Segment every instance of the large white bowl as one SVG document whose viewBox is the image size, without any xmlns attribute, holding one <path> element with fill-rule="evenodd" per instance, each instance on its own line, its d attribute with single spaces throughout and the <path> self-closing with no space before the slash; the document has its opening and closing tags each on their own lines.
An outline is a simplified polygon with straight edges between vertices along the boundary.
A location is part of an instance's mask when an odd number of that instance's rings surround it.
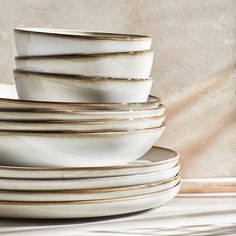
<svg viewBox="0 0 236 236">
<path fill-rule="evenodd" d="M 22 28 L 16 28 L 14 34 L 15 32 L 15 40 L 17 52 L 19 56 L 26 55 L 45 55 L 58 54 L 81 53 L 97 53 L 118 52 L 129 51 L 150 50 L 152 40 L 149 36 L 126 34 L 105 33 L 99 32 L 92 32 L 86 31 L 58 29 Z"/>
<path fill-rule="evenodd" d="M 35 120 L 40 121 L 47 120 L 85 120 L 90 121 L 99 120 L 124 119 L 145 118 L 157 116 L 162 116 L 167 108 L 163 105 L 161 105 L 157 108 L 142 110 L 130 110 L 126 111 L 112 110 L 74 110 L 76 111 L 70 110 L 40 110 L 30 111 L 21 110 L 23 111 L 7 110 L 0 110 L 0 120 L 23 121 L 31 121 Z"/>
<path fill-rule="evenodd" d="M 15 130 L 20 131 L 18 130 L 45 131 L 101 131 L 105 131 L 116 130 L 114 131 L 123 130 L 129 130 L 142 129 L 156 127 L 160 126 L 165 120 L 165 116 L 155 116 L 157 117 L 137 118 L 131 119 L 109 120 L 87 121 L 62 121 L 64 120 L 56 121 L 36 121 L 32 122 L 20 121 L 8 121 L 0 120 L 0 130 Z"/>
<path fill-rule="evenodd" d="M 130 79 L 136 78 L 140 79 L 149 77 L 151 72 L 153 59 L 153 50 L 148 51 L 126 52 L 117 53 L 97 54 L 76 54 L 64 55 L 42 56 L 20 57 L 15 57 L 17 69 L 19 69 L 37 72 L 46 72 L 55 73 L 70 74 L 88 76 L 99 76 L 106 77 L 123 78 Z"/>
<path fill-rule="evenodd" d="M 0 165 L 26 166 L 59 167 L 65 166 L 75 166 L 79 167 L 92 166 L 105 166 L 124 165 L 139 158 L 147 152 L 159 138 L 165 129 L 165 124 L 160 127 L 156 127 L 147 129 L 133 130 L 134 131 L 95 132 L 57 131 L 46 132 L 42 131 L 0 131 Z"/>
<path fill-rule="evenodd" d="M 100 103 L 125 102 L 146 102 L 150 92 L 152 84 L 152 78 L 142 79 L 139 80 L 135 79 L 128 80 L 124 79 L 97 77 L 90 77 L 78 76 L 44 73 L 21 71 L 14 71 L 16 86 L 19 98 L 25 100 L 45 101 L 64 102 L 90 102 L 88 103 L 96 102 Z"/>
</svg>

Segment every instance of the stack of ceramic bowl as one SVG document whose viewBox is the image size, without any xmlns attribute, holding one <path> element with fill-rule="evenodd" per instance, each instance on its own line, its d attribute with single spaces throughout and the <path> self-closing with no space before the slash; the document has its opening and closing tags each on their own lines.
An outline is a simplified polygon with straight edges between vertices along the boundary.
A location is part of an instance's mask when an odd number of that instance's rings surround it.
<svg viewBox="0 0 236 236">
<path fill-rule="evenodd" d="M 16 63 L 17 68 L 14 72 L 18 98 L 0 98 L 0 105 L 0 208 L 0 216 L 31 218 L 65 218 L 109 216 L 142 211 L 163 205 L 174 197 L 179 189 L 179 171 L 178 154 L 171 150 L 158 147 L 152 147 L 164 131 L 165 106 L 160 103 L 160 99 L 149 95 L 152 83 L 151 72 L 153 54 L 151 48 L 151 38 L 146 36 L 103 33 L 84 32 L 72 30 L 32 29 L 15 29 L 15 36 L 17 52 Z"/>
</svg>

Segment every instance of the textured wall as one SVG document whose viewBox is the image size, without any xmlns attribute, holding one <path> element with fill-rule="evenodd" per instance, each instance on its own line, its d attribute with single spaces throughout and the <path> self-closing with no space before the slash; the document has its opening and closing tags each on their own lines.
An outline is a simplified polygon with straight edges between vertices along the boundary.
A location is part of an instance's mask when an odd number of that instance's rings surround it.
<svg viewBox="0 0 236 236">
<path fill-rule="evenodd" d="M 236 0 L 164 0 L 55 0 L 0 0 L 0 82 L 12 83 L 12 70 L 14 66 L 14 57 L 15 53 L 12 30 L 15 26 L 68 28 L 107 31 L 141 33 L 153 36 L 153 48 L 155 52 L 155 59 L 152 73 L 155 81 L 152 93 L 161 97 L 168 108 L 167 130 L 157 145 L 174 148 L 182 154 L 182 173 L 184 177 L 207 177 L 236 176 L 236 72 Z"/>
</svg>

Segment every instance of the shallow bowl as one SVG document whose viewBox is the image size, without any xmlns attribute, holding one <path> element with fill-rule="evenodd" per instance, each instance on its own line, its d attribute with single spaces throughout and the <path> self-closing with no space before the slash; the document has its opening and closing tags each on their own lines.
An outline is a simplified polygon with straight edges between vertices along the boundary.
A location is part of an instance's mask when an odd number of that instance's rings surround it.
<svg viewBox="0 0 236 236">
<path fill-rule="evenodd" d="M 150 92 L 152 84 L 152 78 L 142 79 L 130 79 L 132 80 L 123 79 L 96 77 L 72 76 L 68 76 L 60 74 L 41 73 L 22 71 L 15 71 L 14 75 L 15 75 L 16 88 L 20 99 L 27 100 L 43 101 L 66 102 L 86 102 L 90 103 L 97 102 L 101 103 L 124 102 L 146 102 Z"/>
<path fill-rule="evenodd" d="M 116 52 L 131 51 L 150 50 L 152 38 L 147 36 L 142 35 L 122 34 L 113 33 L 95 32 L 84 31 L 65 29 L 20 28 L 16 28 L 14 32 L 15 34 L 15 40 L 17 52 L 19 56 L 28 55 L 46 55 L 57 54 L 80 53 L 99 53 Z"/>
<path fill-rule="evenodd" d="M 127 103 L 128 102 L 116 103 L 91 103 L 69 102 L 48 102 L 42 101 L 22 100 L 18 99 L 18 95 L 17 94 L 15 85 L 12 84 L 8 85 L 4 84 L 0 84 L 0 110 L 38 110 L 36 109 L 45 110 L 102 110 L 120 110 L 118 111 L 126 110 L 144 110 L 148 109 L 157 108 L 160 104 L 161 100 L 157 97 L 153 96 L 149 96 L 147 102 Z"/>
</svg>

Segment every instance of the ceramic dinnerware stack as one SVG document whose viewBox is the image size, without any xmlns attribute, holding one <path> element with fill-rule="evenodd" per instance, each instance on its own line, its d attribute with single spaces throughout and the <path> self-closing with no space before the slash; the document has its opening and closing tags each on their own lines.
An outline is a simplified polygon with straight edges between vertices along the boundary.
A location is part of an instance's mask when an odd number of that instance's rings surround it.
<svg viewBox="0 0 236 236">
<path fill-rule="evenodd" d="M 174 151 L 159 147 L 152 147 L 164 131 L 165 107 L 157 97 L 149 96 L 152 80 L 150 76 L 153 57 L 151 46 L 151 38 L 147 36 L 84 32 L 72 30 L 32 29 L 15 29 L 15 38 L 17 51 L 15 77 L 15 85 L 8 88 L 13 91 L 17 90 L 16 96 L 2 93 L 7 89 L 0 90 L 1 97 L 0 104 L 0 216 L 24 218 L 79 218 L 117 215 L 142 211 L 163 205 L 176 195 L 180 187 L 178 154 Z"/>
</svg>

